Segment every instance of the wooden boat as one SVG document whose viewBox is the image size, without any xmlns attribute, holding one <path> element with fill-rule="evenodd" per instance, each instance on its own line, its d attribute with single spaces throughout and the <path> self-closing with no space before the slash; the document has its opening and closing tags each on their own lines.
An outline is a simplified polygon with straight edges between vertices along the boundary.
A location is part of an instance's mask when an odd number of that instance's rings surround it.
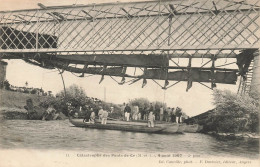
<svg viewBox="0 0 260 167">
<path fill-rule="evenodd" d="M 184 131 L 185 132 L 195 133 L 201 131 L 203 128 L 203 126 L 198 124 L 193 124 L 191 125 L 187 125 Z"/>
<path fill-rule="evenodd" d="M 99 129 L 114 130 L 129 131 L 134 132 L 153 133 L 182 133 L 182 128 L 179 129 L 179 127 L 183 127 L 185 125 L 180 125 L 172 123 L 157 123 L 154 128 L 153 126 L 152 128 L 147 126 L 147 122 L 143 121 L 132 121 L 126 122 L 128 121 L 112 120 L 108 120 L 106 125 L 102 124 L 101 123 L 101 122 L 97 120 L 94 124 L 90 123 L 83 122 L 83 119 L 73 119 L 71 118 L 69 119 L 72 124 L 77 127 L 90 128 Z"/>
</svg>

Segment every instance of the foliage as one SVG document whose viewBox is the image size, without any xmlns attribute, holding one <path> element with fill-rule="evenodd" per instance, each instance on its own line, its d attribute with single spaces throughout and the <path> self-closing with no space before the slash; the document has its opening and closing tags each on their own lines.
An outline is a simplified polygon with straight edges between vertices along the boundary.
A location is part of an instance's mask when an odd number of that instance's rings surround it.
<svg viewBox="0 0 260 167">
<path fill-rule="evenodd" d="M 93 108 L 97 115 L 100 106 L 109 111 L 111 107 L 114 107 L 114 111 L 113 113 L 109 115 L 109 117 L 116 118 L 122 117 L 122 115 L 120 112 L 120 107 L 117 105 L 109 103 L 102 102 L 98 102 L 96 101 L 92 98 L 87 97 L 87 96 L 83 88 L 78 86 L 74 84 L 75 85 L 72 85 L 66 89 L 66 97 L 64 91 L 59 92 L 56 96 L 56 98 L 53 97 L 40 104 L 46 108 L 51 104 L 53 105 L 55 109 L 59 112 L 61 112 L 67 116 L 69 115 L 73 115 L 76 111 L 77 112 L 80 118 L 84 118 L 91 107 Z M 72 107 L 68 107 L 68 103 L 70 103 Z M 82 107 L 81 113 L 80 111 L 80 107 Z"/>
<path fill-rule="evenodd" d="M 0 82 L 0 89 L 3 89 L 4 87 L 4 82 L 2 82 L 4 81 Z"/>
<path fill-rule="evenodd" d="M 107 103 L 103 102 L 103 108 L 110 112 L 109 116 L 110 118 L 119 119 L 124 117 L 124 115 L 121 111 L 121 110 L 120 106 L 115 104 L 109 103 Z M 113 107 L 113 111 L 111 114 L 111 107 Z"/>
<path fill-rule="evenodd" d="M 63 103 L 63 102 L 61 98 L 57 98 L 50 96 L 49 95 L 47 99 L 46 97 L 46 100 L 41 103 L 40 106 L 47 109 L 49 107 L 47 106 L 53 105 L 53 107 L 57 110 L 63 112 L 61 111 Z"/>
<path fill-rule="evenodd" d="M 144 98 L 136 98 L 132 100 L 130 100 L 129 105 L 132 106 L 138 106 L 140 108 L 148 108 L 150 103 L 148 99 Z"/>
<path fill-rule="evenodd" d="M 153 102 L 155 110 L 156 111 L 158 111 L 159 112 L 161 107 L 165 108 L 164 109 L 168 106 L 164 103 L 159 101 L 154 101 L 156 102 Z"/>
<path fill-rule="evenodd" d="M 248 131 L 255 132 L 259 131 L 258 126 L 259 122 L 258 118 L 259 106 L 259 102 L 258 98 L 255 97 L 257 96 L 251 97 L 253 96 L 245 94 L 243 95 L 238 95 L 227 90 L 222 91 L 220 90 L 215 90 L 213 94 L 214 98 L 214 102 L 213 103 L 216 107 L 215 112 L 209 116 L 208 120 L 206 121 L 207 123 L 208 129 L 217 131 L 218 132 L 235 132 Z"/>
<path fill-rule="evenodd" d="M 72 105 L 72 106 L 76 107 L 78 106 L 82 106 L 86 104 L 86 94 L 83 88 L 78 86 L 74 84 L 72 85 L 68 88 L 66 90 L 66 96 L 65 98 L 65 94 L 64 91 L 61 91 L 61 92 L 57 94 L 57 96 L 63 98 L 63 99 L 66 98 L 66 102 L 67 101 L 71 103 Z"/>
<path fill-rule="evenodd" d="M 36 94 L 37 90 L 35 89 L 34 88 L 31 92 L 31 94 Z"/>
<path fill-rule="evenodd" d="M 29 91 L 30 90 L 25 89 L 23 93 L 27 93 L 28 95 Z"/>
<path fill-rule="evenodd" d="M 162 106 L 165 110 L 167 106 L 166 105 L 166 104 L 159 101 L 154 101 L 156 102 L 153 102 L 154 109 L 154 113 L 157 121 L 158 120 L 160 119 L 159 114 L 160 116 L 160 109 Z"/>
<path fill-rule="evenodd" d="M 131 107 L 132 106 L 138 106 L 139 108 L 148 109 L 150 105 L 151 102 L 154 107 L 154 112 L 157 118 L 158 119 L 160 112 L 160 108 L 163 107 L 164 109 L 164 111 L 167 107 L 166 103 L 160 102 L 161 101 L 150 102 L 148 99 L 144 98 L 136 98 L 132 100 L 131 99 L 129 103 Z M 188 116 L 183 112 L 182 110 L 182 115 L 184 116 Z"/>
<path fill-rule="evenodd" d="M 64 91 L 59 92 L 56 96 L 57 96 L 56 101 L 54 101 L 54 106 L 56 106 L 66 115 L 68 115 L 69 111 L 68 112 L 67 104 L 68 102 L 71 103 L 72 108 L 77 109 L 81 106 L 85 106 L 87 103 L 87 97 L 85 92 L 83 88 L 78 86 L 74 84 L 67 88 L 66 91 L 66 97 Z"/>
<path fill-rule="evenodd" d="M 4 80 L 6 81 L 2 81 L 0 84 L 0 89 L 4 89 L 3 88 L 7 90 L 10 90 L 10 84 L 8 80 Z"/>
</svg>

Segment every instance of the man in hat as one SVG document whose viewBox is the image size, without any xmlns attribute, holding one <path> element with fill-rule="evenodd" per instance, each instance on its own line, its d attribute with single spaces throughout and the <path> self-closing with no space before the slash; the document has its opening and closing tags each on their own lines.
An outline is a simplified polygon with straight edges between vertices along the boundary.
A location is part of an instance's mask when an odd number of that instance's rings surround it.
<svg viewBox="0 0 260 167">
<path fill-rule="evenodd" d="M 176 123 L 181 123 L 181 119 L 180 119 L 182 115 L 182 109 L 178 107 L 176 109 L 176 115 L 175 113 L 176 117 Z"/>
<path fill-rule="evenodd" d="M 127 103 L 126 106 L 124 110 L 126 119 L 126 121 L 129 121 L 130 113 L 131 113 L 131 109 Z"/>
</svg>

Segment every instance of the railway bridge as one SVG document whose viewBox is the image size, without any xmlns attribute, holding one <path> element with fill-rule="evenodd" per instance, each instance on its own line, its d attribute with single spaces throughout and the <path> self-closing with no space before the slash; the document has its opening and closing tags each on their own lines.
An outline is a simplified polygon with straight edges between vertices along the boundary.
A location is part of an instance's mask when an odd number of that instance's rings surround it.
<svg viewBox="0 0 260 167">
<path fill-rule="evenodd" d="M 260 90 L 260 62 L 259 58 L 260 18 L 260 5 L 259 0 L 159 0 L 153 1 L 97 4 L 62 6 L 46 6 L 40 3 L 37 9 L 10 11 L 0 11 L 0 59 L 21 59 L 29 63 L 48 69 L 58 68 L 60 72 L 69 71 L 78 73 L 79 78 L 89 74 L 94 75 L 101 75 L 100 83 L 107 74 L 119 84 L 132 84 L 141 80 L 143 87 L 147 84 L 147 80 L 151 80 L 166 90 L 180 82 L 187 82 L 187 91 L 191 88 L 194 81 L 212 89 L 218 84 L 233 84 L 240 83 L 238 93 L 246 93 L 252 91 Z M 221 59 L 235 60 L 231 63 L 215 64 Z M 138 70 L 142 73 L 129 74 L 129 70 Z M 207 61 L 199 64 L 195 61 L 199 59 Z M 184 66 L 181 62 L 188 62 Z"/>
</svg>

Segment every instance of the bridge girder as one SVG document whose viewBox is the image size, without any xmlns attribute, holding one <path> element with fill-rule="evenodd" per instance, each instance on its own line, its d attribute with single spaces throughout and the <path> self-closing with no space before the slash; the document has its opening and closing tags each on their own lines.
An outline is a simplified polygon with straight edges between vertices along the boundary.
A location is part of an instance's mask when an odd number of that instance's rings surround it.
<svg viewBox="0 0 260 167">
<path fill-rule="evenodd" d="M 129 3 L 112 3 L 71 6 L 59 6 L 49 7 L 39 4 L 40 9 L 36 9 L 0 12 L 0 59 L 11 58 L 20 58 L 30 63 L 46 68 L 64 68 L 64 64 L 84 64 L 101 65 L 103 70 L 107 66 L 132 67 L 136 67 L 143 68 L 144 72 L 143 76 L 127 76 L 129 77 L 147 79 L 163 79 L 155 75 L 154 70 L 166 70 L 164 79 L 166 86 L 171 74 L 172 80 L 181 81 L 188 81 L 188 88 L 195 70 L 206 70 L 212 74 L 204 81 L 211 82 L 213 86 L 216 82 L 216 78 L 215 73 L 223 71 L 228 72 L 238 72 L 234 69 L 227 69 L 215 68 L 214 63 L 215 59 L 222 58 L 237 58 L 239 51 L 259 49 L 260 41 L 260 2 L 257 0 L 247 0 L 243 1 L 231 0 L 194 0 L 190 1 L 176 0 L 166 0 L 162 1 L 133 2 Z M 126 64 L 119 62 L 115 63 L 99 62 L 92 61 L 93 56 L 102 57 L 105 59 L 112 55 L 119 58 L 123 56 L 127 59 L 130 57 L 140 57 L 138 58 L 147 57 L 151 59 L 155 57 L 167 58 L 168 61 L 175 58 L 189 58 L 189 65 L 192 58 L 210 58 L 212 62 L 212 67 L 208 68 L 202 67 L 198 68 L 189 66 L 185 67 L 177 66 L 171 66 L 164 64 L 148 65 L 144 63 L 135 64 L 129 59 Z M 107 75 L 107 73 L 94 72 L 86 68 L 81 69 L 68 67 L 75 72 L 86 73 L 92 73 L 100 75 Z M 171 69 L 181 69 L 186 78 L 176 78 L 176 72 L 168 73 Z M 145 72 L 147 71 L 154 74 L 149 78 Z M 40 63 L 47 61 L 50 65 L 46 66 Z M 117 76 L 120 74 L 116 73 L 110 76 Z M 198 78 L 197 82 L 204 82 Z M 228 83 L 225 81 L 218 83 Z M 227 82 L 234 84 L 234 82 Z"/>
<path fill-rule="evenodd" d="M 9 53 L 18 52 L 54 52 L 58 54 L 64 52 L 76 52 L 101 53 L 118 52 L 116 54 L 129 54 L 139 52 L 147 52 L 150 54 L 157 54 L 162 51 L 183 50 L 227 50 L 258 49 L 260 36 L 259 19 L 260 6 L 259 1 L 255 0 L 246 1 L 226 0 L 206 0 L 180 1 L 166 0 L 162 1 L 133 2 L 129 3 L 115 3 L 97 4 L 73 6 L 43 7 L 38 9 L 0 12 L 0 53 L 9 52 Z"/>
</svg>

